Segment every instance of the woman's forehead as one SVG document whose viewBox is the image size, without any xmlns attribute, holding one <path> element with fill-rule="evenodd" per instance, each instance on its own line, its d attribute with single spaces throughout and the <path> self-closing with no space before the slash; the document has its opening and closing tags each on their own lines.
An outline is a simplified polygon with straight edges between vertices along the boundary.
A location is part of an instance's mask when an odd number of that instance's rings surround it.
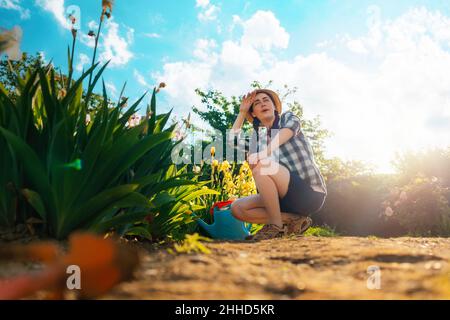
<svg viewBox="0 0 450 320">
<path fill-rule="evenodd" d="M 270 99 L 269 95 L 265 93 L 258 93 L 255 98 L 255 103 L 257 100 L 261 100 L 266 97 Z"/>
</svg>

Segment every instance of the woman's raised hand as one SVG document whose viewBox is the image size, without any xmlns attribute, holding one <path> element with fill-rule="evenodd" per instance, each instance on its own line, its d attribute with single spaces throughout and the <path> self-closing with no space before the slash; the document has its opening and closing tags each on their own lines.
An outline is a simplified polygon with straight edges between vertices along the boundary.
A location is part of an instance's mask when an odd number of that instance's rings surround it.
<svg viewBox="0 0 450 320">
<path fill-rule="evenodd" d="M 243 98 L 241 102 L 240 108 L 240 112 L 246 114 L 249 110 L 254 101 L 254 100 L 256 96 L 256 91 L 252 91 L 254 92 L 247 93 Z"/>
</svg>

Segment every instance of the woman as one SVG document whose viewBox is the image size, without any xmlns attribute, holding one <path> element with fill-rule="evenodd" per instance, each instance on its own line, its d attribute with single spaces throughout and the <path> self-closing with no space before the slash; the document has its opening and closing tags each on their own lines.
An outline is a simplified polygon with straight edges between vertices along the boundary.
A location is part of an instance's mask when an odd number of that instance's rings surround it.
<svg viewBox="0 0 450 320">
<path fill-rule="evenodd" d="M 325 182 L 315 162 L 311 146 L 301 130 L 300 119 L 289 111 L 281 114 L 282 107 L 280 99 L 276 93 L 267 89 L 260 89 L 247 94 L 242 100 L 239 114 L 233 126 L 233 133 L 238 132 L 246 119 L 252 123 L 254 130 L 258 134 L 260 127 L 267 127 L 267 143 L 264 143 L 263 150 L 250 154 L 248 159 L 258 192 L 258 194 L 239 199 L 233 202 L 231 209 L 234 216 L 241 221 L 266 225 L 251 239 L 258 240 L 274 238 L 293 233 L 301 234 L 310 226 L 312 222 L 308 215 L 319 211 L 323 206 L 327 193 Z M 271 138 L 272 129 L 278 129 L 276 134 Z M 272 156 L 278 154 L 277 160 Z M 271 170 L 266 168 L 277 168 L 277 170 Z"/>
</svg>

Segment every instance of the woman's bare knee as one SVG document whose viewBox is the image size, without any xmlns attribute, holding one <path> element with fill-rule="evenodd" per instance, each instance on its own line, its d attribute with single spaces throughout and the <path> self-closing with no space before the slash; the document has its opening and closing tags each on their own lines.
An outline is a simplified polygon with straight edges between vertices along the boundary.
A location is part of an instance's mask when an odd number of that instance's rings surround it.
<svg viewBox="0 0 450 320">
<path fill-rule="evenodd" d="M 231 205 L 231 212 L 234 217 L 237 218 L 241 216 L 242 209 L 240 203 L 239 199 L 237 200 L 235 200 Z"/>
<path fill-rule="evenodd" d="M 261 173 L 261 167 L 259 163 L 256 166 L 251 169 L 252 173 L 252 176 L 255 177 L 259 176 Z"/>
</svg>

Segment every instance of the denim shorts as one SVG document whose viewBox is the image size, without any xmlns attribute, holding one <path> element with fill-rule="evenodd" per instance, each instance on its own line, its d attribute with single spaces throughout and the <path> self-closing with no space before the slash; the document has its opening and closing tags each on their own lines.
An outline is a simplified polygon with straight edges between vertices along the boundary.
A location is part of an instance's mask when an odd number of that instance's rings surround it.
<svg viewBox="0 0 450 320">
<path fill-rule="evenodd" d="M 313 190 L 307 182 L 295 173 L 290 172 L 290 179 L 286 195 L 282 198 L 280 198 L 280 206 L 281 212 L 291 213 L 306 216 L 318 212 L 324 205 L 326 194 L 324 193 Z"/>
</svg>

